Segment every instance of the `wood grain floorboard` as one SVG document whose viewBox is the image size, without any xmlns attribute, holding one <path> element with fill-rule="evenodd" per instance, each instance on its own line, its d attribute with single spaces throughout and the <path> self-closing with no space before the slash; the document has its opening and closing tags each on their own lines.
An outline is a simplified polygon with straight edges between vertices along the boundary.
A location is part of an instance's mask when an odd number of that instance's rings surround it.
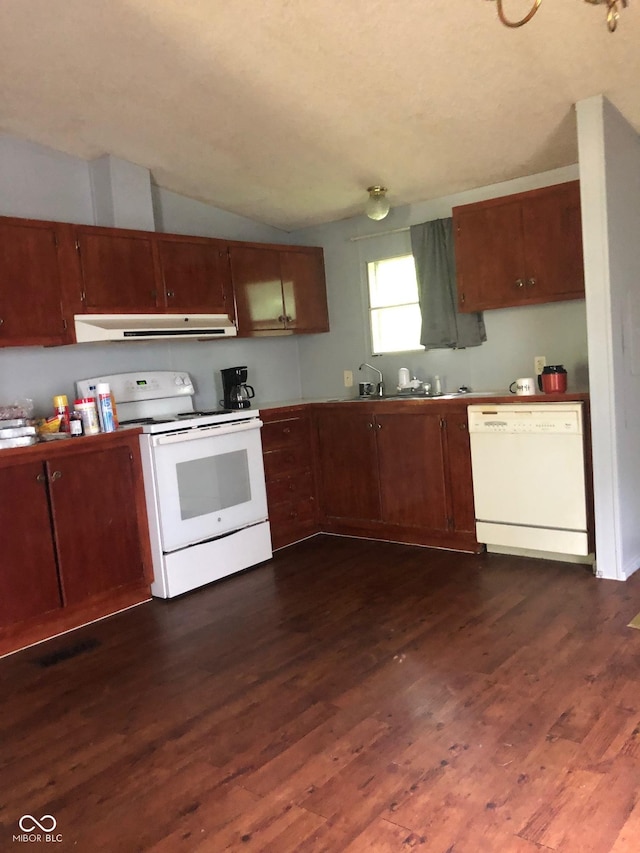
<svg viewBox="0 0 640 853">
<path fill-rule="evenodd" d="M 151 851 L 155 853 L 344 853 L 423 850 L 427 853 L 636 853 L 640 848 L 640 633 L 626 626 L 640 609 L 640 573 L 625 584 L 596 580 L 584 566 L 494 555 L 471 555 L 322 535 L 279 552 L 270 563 L 171 601 L 155 601 L 0 660 L 0 851 L 21 849 L 14 839 L 21 815 L 54 815 L 62 840 L 55 849 L 92 853 Z M 77 655 L 43 667 L 41 658 L 91 640 Z"/>
</svg>

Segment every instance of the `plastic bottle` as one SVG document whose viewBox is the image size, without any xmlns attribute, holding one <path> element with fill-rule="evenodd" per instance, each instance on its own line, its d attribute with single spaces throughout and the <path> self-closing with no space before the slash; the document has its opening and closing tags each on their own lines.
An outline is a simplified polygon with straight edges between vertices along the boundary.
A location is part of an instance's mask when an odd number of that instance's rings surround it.
<svg viewBox="0 0 640 853">
<path fill-rule="evenodd" d="M 57 395 L 53 397 L 54 413 L 61 418 L 59 430 L 61 432 L 70 432 L 70 416 L 68 403 L 68 399 L 66 395 Z"/>
<path fill-rule="evenodd" d="M 95 400 L 99 421 L 100 432 L 102 429 L 102 423 L 98 398 L 97 385 L 89 385 L 89 391 L 90 395 L 93 395 L 93 399 Z M 115 399 L 112 391 L 110 392 L 111 402 L 111 406 L 113 414 L 113 419 L 116 430 L 119 427 L 119 423 Z M 99 383 L 104 384 L 108 386 L 108 383 Z"/>
<path fill-rule="evenodd" d="M 74 403 L 74 410 L 80 414 L 82 422 L 84 435 L 94 435 L 100 433 L 100 426 L 95 399 L 91 398 L 84 398 L 76 399 Z"/>
<path fill-rule="evenodd" d="M 108 383 L 98 383 L 96 387 L 98 415 L 99 417 L 101 430 L 104 432 L 113 432 L 117 429 L 114 417 L 111 399 L 110 387 Z"/>
</svg>

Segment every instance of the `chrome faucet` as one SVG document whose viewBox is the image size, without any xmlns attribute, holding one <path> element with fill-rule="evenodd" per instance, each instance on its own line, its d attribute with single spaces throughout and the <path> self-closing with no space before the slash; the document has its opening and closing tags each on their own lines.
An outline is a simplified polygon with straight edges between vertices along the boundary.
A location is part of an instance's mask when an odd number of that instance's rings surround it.
<svg viewBox="0 0 640 853">
<path fill-rule="evenodd" d="M 383 373 L 378 369 L 374 367 L 368 363 L 363 363 L 359 365 L 359 370 L 361 370 L 365 367 L 367 367 L 375 372 L 379 374 L 379 380 L 376 387 L 376 396 L 380 397 L 384 396 L 384 390 Z"/>
</svg>

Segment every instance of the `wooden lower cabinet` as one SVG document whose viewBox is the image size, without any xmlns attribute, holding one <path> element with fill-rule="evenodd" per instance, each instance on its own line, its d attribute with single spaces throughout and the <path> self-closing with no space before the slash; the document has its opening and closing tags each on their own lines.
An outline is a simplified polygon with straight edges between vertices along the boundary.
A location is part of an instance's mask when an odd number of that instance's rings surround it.
<svg viewBox="0 0 640 853">
<path fill-rule="evenodd" d="M 150 598 L 151 564 L 137 432 L 129 430 L 123 433 L 76 439 L 45 446 L 3 451 L 0 457 L 0 528 L 3 532 L 3 555 L 0 570 L 0 654 L 6 653 Z"/>
<path fill-rule="evenodd" d="M 62 598 L 50 525 L 50 513 L 43 462 L 19 462 L 0 469 L 0 529 L 2 533 L 2 556 L 0 572 L 0 629 L 61 608 Z"/>
<path fill-rule="evenodd" d="M 300 407 L 261 411 L 263 423 L 262 434 L 263 452 L 272 543 L 274 549 L 280 548 L 313 534 L 319 532 L 315 481 L 310 414 Z"/>
<path fill-rule="evenodd" d="M 347 404 L 335 406 L 328 404 L 318 407 L 315 415 L 318 441 L 318 461 L 320 504 L 324 519 L 381 520 L 381 508 L 377 459 L 377 445 L 372 414 L 357 404 Z"/>
<path fill-rule="evenodd" d="M 449 515 L 451 522 L 451 530 L 475 538 L 475 512 L 473 496 L 471 456 L 466 405 L 463 409 L 452 407 L 443 414 L 445 430 L 447 469 L 447 480 L 449 500 Z"/>
<path fill-rule="evenodd" d="M 377 442 L 379 485 L 383 521 L 391 525 L 437 531 L 447 531 L 448 519 L 446 499 L 445 466 L 441 433 L 443 420 L 436 414 L 399 414 L 374 414 L 375 437 Z"/>
<path fill-rule="evenodd" d="M 415 405 L 393 401 L 324 404 L 316 408 L 317 450 L 320 516 L 320 526 L 323 531 L 474 551 L 480 551 L 475 534 L 469 440 L 466 428 L 466 406 L 457 408 L 431 402 Z"/>
</svg>

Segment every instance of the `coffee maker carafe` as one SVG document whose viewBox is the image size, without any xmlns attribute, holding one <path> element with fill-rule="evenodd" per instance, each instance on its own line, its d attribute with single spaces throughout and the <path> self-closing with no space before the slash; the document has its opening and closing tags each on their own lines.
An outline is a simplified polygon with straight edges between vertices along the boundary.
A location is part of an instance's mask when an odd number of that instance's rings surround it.
<svg viewBox="0 0 640 853">
<path fill-rule="evenodd" d="M 223 369 L 221 371 L 224 398 L 221 402 L 225 409 L 245 409 L 250 407 L 250 401 L 255 395 L 254 388 L 250 385 L 246 384 L 247 376 L 247 366 L 240 366 Z"/>
</svg>

